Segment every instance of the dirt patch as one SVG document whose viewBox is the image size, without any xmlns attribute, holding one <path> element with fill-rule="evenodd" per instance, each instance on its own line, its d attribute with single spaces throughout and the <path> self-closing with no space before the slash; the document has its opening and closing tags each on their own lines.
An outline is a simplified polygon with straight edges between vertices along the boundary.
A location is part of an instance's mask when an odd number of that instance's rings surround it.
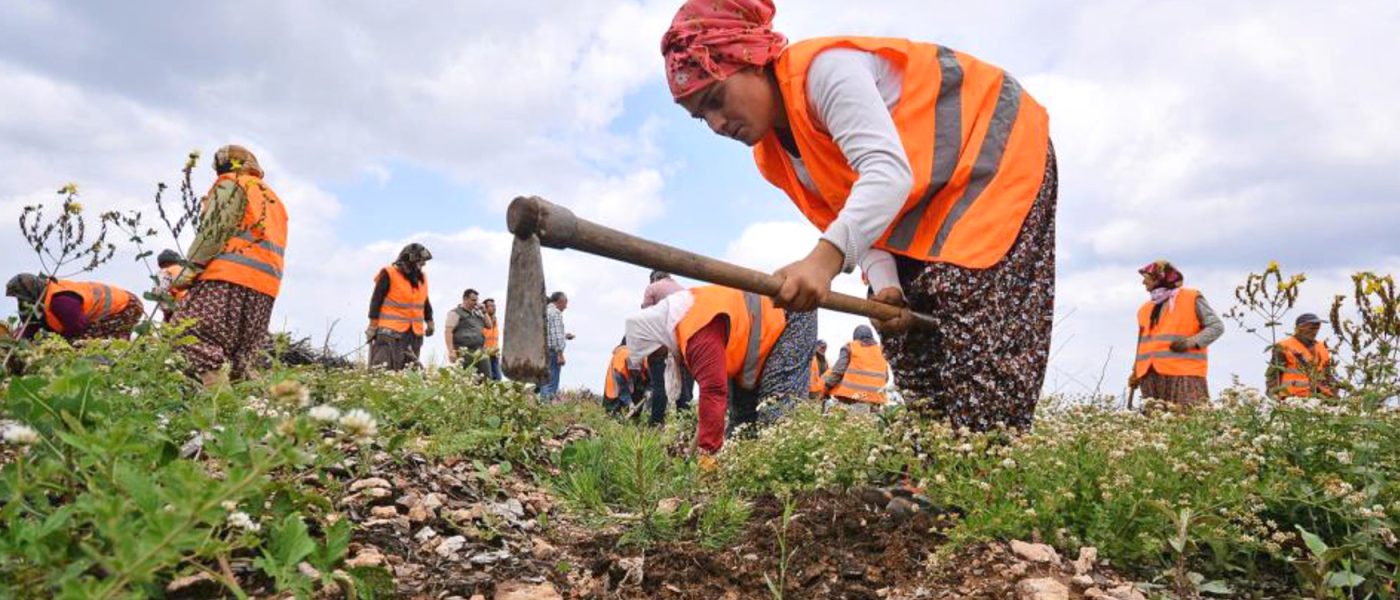
<svg viewBox="0 0 1400 600">
<path fill-rule="evenodd" d="M 1018 598 L 1018 586 L 1027 579 L 1050 578 L 1067 588 L 1070 598 L 1085 598 L 1090 587 L 1108 591 L 1124 581 L 1098 566 L 1075 583 L 1072 561 L 1036 563 L 1021 559 L 1002 543 L 977 547 L 952 556 L 938 556 L 944 541 L 933 516 L 924 512 L 902 520 L 868 506 L 854 495 L 820 492 L 803 496 L 786 532 L 786 546 L 790 553 L 783 595 L 792 598 L 842 598 L 881 600 L 927 598 Z M 562 582 L 571 597 L 710 599 L 772 598 L 767 580 L 778 581 L 782 503 L 769 496 L 757 501 L 748 528 L 730 548 L 716 551 L 693 544 L 659 544 L 646 550 L 616 548 L 617 535 L 583 531 L 566 545 L 582 570 Z"/>
</svg>

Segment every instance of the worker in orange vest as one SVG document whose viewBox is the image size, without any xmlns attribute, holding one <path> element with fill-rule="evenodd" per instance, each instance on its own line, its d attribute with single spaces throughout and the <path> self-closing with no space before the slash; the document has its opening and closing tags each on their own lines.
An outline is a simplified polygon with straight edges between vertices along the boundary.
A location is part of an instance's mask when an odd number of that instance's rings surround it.
<svg viewBox="0 0 1400 600">
<path fill-rule="evenodd" d="M 809 366 L 816 340 L 816 318 L 813 312 L 786 311 L 776 308 L 770 298 L 722 286 L 702 286 L 675 292 L 627 319 L 626 334 L 630 365 L 640 368 L 645 359 L 662 347 L 682 360 L 699 385 L 697 446 L 708 457 L 721 448 L 726 430 L 726 410 L 730 413 L 729 428 L 759 421 L 758 400 L 775 397 L 784 407 L 805 396 Z"/>
<path fill-rule="evenodd" d="M 916 407 L 952 419 L 953 425 L 982 430 L 1004 425 L 1025 430 L 1032 421 L 1048 358 L 1054 294 L 1054 219 L 1057 176 L 1045 109 L 1002 69 L 944 46 L 905 39 L 841 36 L 789 42 L 772 28 L 773 0 L 686 0 L 660 42 L 670 89 L 677 104 L 717 133 L 752 147 L 757 170 L 784 193 L 823 235 L 806 257 L 775 272 L 783 280 L 775 305 L 799 311 L 810 310 L 828 295 L 833 277 L 859 267 L 869 279 L 873 298 L 931 314 L 937 327 L 904 333 L 910 322 L 903 318 L 874 323 L 884 332 L 893 368 L 902 384 L 927 403 Z M 998 381 L 994 390 L 977 382 Z"/>
<path fill-rule="evenodd" d="M 812 358 L 808 389 L 809 393 L 809 399 L 816 400 L 824 400 L 826 393 L 826 385 L 823 377 L 827 370 L 828 364 L 826 356 L 827 345 L 825 341 L 818 339 Z"/>
<path fill-rule="evenodd" d="M 32 338 L 41 330 L 55 333 L 69 340 L 102 339 L 128 339 L 144 314 L 144 305 L 134 293 L 107 284 L 54 279 L 28 273 L 21 273 L 10 279 L 6 286 L 6 295 L 16 298 L 24 327 L 19 337 Z"/>
<path fill-rule="evenodd" d="M 607 371 L 603 395 L 604 405 L 610 414 L 626 414 L 636 402 L 640 402 L 644 385 L 646 370 L 638 366 L 629 365 L 626 337 L 625 337 L 613 351 Z"/>
<path fill-rule="evenodd" d="M 1271 362 L 1266 373 L 1266 387 L 1271 396 L 1281 399 L 1292 397 L 1336 397 L 1335 384 L 1332 378 L 1330 353 L 1326 345 L 1317 339 L 1322 324 L 1327 322 L 1312 313 L 1304 313 L 1295 320 L 1295 334 L 1274 345 Z"/>
<path fill-rule="evenodd" d="M 167 248 L 157 255 L 157 264 L 159 271 L 156 276 L 157 282 L 153 295 L 159 298 L 160 308 L 165 322 L 170 322 L 173 318 L 179 302 L 187 295 L 187 290 L 173 287 L 174 282 L 180 279 L 186 268 L 178 252 Z"/>
<path fill-rule="evenodd" d="M 496 304 L 494 298 L 488 298 L 483 301 L 483 306 L 486 315 L 489 319 L 488 327 L 484 329 L 485 341 L 485 347 L 489 356 L 489 364 L 491 379 L 498 381 L 503 379 L 500 363 L 500 324 L 497 319 Z"/>
<path fill-rule="evenodd" d="M 370 344 L 370 367 L 382 366 L 395 371 L 411 366 L 421 366 L 420 359 L 423 339 L 434 334 L 433 310 L 429 298 L 429 283 L 424 268 L 433 255 L 419 243 L 410 243 L 403 248 L 394 262 L 377 272 L 369 309 L 369 324 L 365 332 Z"/>
<path fill-rule="evenodd" d="M 824 378 L 828 391 L 834 402 L 846 406 L 851 412 L 868 413 L 877 410 L 887 403 L 884 388 L 889 376 L 889 367 L 884 357 L 881 345 L 875 340 L 873 332 L 868 326 L 862 325 L 855 329 L 852 341 L 842 348 L 837 361 Z"/>
<path fill-rule="evenodd" d="M 264 345 L 273 306 L 280 291 L 288 232 L 288 218 L 285 205 L 263 179 L 264 174 L 254 154 L 242 146 L 228 145 L 216 151 L 214 161 L 215 181 L 202 201 L 199 226 L 186 256 L 186 268 L 172 284 L 172 291 L 189 290 L 180 307 L 180 316 L 194 321 L 189 332 L 196 340 L 181 350 L 206 387 L 223 382 L 222 366 L 229 365 L 228 377 L 237 379 L 248 375 Z"/>
<path fill-rule="evenodd" d="M 1183 287 L 1185 277 L 1168 261 L 1162 260 L 1148 264 L 1139 270 L 1145 288 L 1151 296 L 1138 311 L 1138 340 L 1134 369 L 1129 379 L 1129 387 L 1137 388 L 1145 400 L 1150 398 L 1162 401 L 1170 408 L 1183 408 L 1208 403 L 1208 346 L 1221 336 L 1224 330 L 1223 324 L 1198 290 Z"/>
</svg>

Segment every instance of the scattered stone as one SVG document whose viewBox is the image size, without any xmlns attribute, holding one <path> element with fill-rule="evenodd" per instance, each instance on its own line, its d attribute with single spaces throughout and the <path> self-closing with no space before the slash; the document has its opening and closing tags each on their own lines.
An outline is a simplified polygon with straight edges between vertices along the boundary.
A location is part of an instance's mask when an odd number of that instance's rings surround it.
<svg viewBox="0 0 1400 600">
<path fill-rule="evenodd" d="M 435 516 L 433 510 L 427 506 L 426 501 L 411 508 L 408 513 L 408 518 L 415 523 L 422 523 L 431 519 Z"/>
<path fill-rule="evenodd" d="M 421 501 L 421 497 L 416 492 L 410 491 L 396 499 L 395 503 L 406 510 L 410 510 L 414 506 L 418 505 Z"/>
<path fill-rule="evenodd" d="M 378 476 L 359 480 L 351 484 L 350 489 L 351 492 L 359 492 L 368 488 L 378 488 L 387 489 L 391 488 L 390 482 Z"/>
<path fill-rule="evenodd" d="M 657 515 L 670 515 L 676 512 L 680 505 L 680 499 L 673 497 L 660 500 L 657 504 L 656 511 Z"/>
<path fill-rule="evenodd" d="M 364 548 L 352 558 L 346 561 L 346 566 L 353 568 L 366 567 L 378 567 L 384 564 L 385 558 L 381 552 L 373 546 Z"/>
<path fill-rule="evenodd" d="M 1018 579 L 1024 576 L 1028 572 L 1029 568 L 1027 564 L 1023 562 L 1016 562 L 1009 566 L 1006 572 L 1012 579 Z"/>
<path fill-rule="evenodd" d="M 443 498 L 441 494 L 435 493 L 429 493 L 423 497 L 420 506 L 429 509 L 435 509 L 440 508 L 443 504 Z"/>
<path fill-rule="evenodd" d="M 1069 600 L 1069 590 L 1057 580 L 1052 578 L 1023 579 L 1017 586 L 1018 599 L 1023 600 Z"/>
<path fill-rule="evenodd" d="M 1080 548 L 1078 557 L 1074 562 L 1074 570 L 1076 575 L 1086 575 L 1092 571 L 1098 558 L 1097 548 L 1090 546 Z"/>
<path fill-rule="evenodd" d="M 1095 583 L 1094 579 L 1090 576 L 1081 574 L 1075 576 L 1071 579 L 1071 583 L 1076 587 L 1081 589 L 1093 587 Z"/>
<path fill-rule="evenodd" d="M 367 529 L 380 528 L 390 528 L 403 530 L 407 530 L 412 526 L 407 517 L 401 516 L 388 519 L 372 519 L 363 523 L 363 527 Z"/>
<path fill-rule="evenodd" d="M 376 506 L 371 509 L 370 514 L 372 518 L 381 519 L 392 519 L 398 516 L 397 509 L 392 506 Z"/>
<path fill-rule="evenodd" d="M 503 549 L 495 551 L 482 553 L 472 556 L 470 560 L 472 564 L 482 565 L 491 564 L 510 558 L 511 554 L 508 550 Z M 459 538 L 462 536 L 453 536 Z"/>
<path fill-rule="evenodd" d="M 298 564 L 298 569 L 299 573 L 313 580 L 319 580 L 321 577 L 321 573 L 308 562 L 304 561 Z"/>
<path fill-rule="evenodd" d="M 547 582 L 536 584 L 531 584 L 519 581 L 513 581 L 497 585 L 493 600 L 563 600 L 553 585 Z"/>
<path fill-rule="evenodd" d="M 425 526 L 418 531 L 414 536 L 415 540 L 421 543 L 426 542 L 431 539 L 438 536 L 438 533 L 433 529 L 431 527 Z"/>
<path fill-rule="evenodd" d="M 484 595 L 480 594 L 475 594 L 469 599 L 472 600 L 486 600 Z"/>
<path fill-rule="evenodd" d="M 1028 543 L 1016 540 L 1010 542 L 1010 547 L 1014 554 L 1024 560 L 1035 563 L 1059 564 L 1060 558 L 1057 552 L 1050 545 Z"/>
<path fill-rule="evenodd" d="M 624 576 L 618 584 L 618 587 L 640 586 L 644 577 L 644 572 L 645 556 L 635 557 L 623 558 L 618 561 L 618 566 L 625 572 Z"/>
<path fill-rule="evenodd" d="M 434 550 L 435 553 L 444 558 L 453 558 L 466 544 L 466 538 L 462 536 L 452 536 L 442 541 Z"/>
<path fill-rule="evenodd" d="M 551 558 L 557 553 L 557 549 L 552 545 L 542 539 L 533 539 L 532 544 L 531 553 L 534 558 L 541 560 L 547 560 Z"/>
</svg>

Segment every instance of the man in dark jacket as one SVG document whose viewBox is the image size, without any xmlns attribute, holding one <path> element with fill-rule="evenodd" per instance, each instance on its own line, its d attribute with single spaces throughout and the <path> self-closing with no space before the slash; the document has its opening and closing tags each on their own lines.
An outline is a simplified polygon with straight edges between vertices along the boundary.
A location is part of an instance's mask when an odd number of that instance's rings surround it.
<svg viewBox="0 0 1400 600">
<path fill-rule="evenodd" d="M 453 309 L 447 317 L 446 326 L 449 333 L 445 340 L 449 362 L 460 362 L 462 367 L 473 369 L 485 379 L 492 378 L 489 359 L 484 352 L 485 338 L 484 330 L 492 325 L 490 318 L 478 303 L 479 293 L 473 289 L 466 289 L 463 295 L 461 304 Z"/>
</svg>

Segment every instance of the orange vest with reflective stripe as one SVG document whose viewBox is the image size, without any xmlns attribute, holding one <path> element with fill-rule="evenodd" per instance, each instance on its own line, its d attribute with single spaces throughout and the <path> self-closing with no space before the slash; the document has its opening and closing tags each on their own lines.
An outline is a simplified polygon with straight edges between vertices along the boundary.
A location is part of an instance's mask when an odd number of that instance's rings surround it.
<svg viewBox="0 0 1400 600">
<path fill-rule="evenodd" d="M 1204 348 L 1191 349 L 1180 353 L 1174 352 L 1169 348 L 1172 342 L 1185 339 L 1200 332 L 1202 328 L 1196 314 L 1196 301 L 1200 294 L 1196 289 L 1181 288 L 1175 299 L 1164 306 L 1155 327 L 1149 325 L 1155 303 L 1148 301 L 1138 311 L 1139 335 L 1134 373 L 1138 377 L 1144 376 L 1150 368 L 1164 376 L 1191 376 L 1206 377 L 1208 370 L 1208 351 Z"/>
<path fill-rule="evenodd" d="M 816 356 L 811 358 L 809 385 L 809 394 L 822 394 L 825 390 L 825 386 Z"/>
<path fill-rule="evenodd" d="M 167 266 L 160 270 L 169 278 L 172 283 L 179 278 L 187 267 L 178 264 Z M 173 299 L 177 301 L 181 299 L 187 295 L 188 289 L 179 289 L 172 287 L 167 287 L 164 291 L 170 294 Z"/>
<path fill-rule="evenodd" d="M 604 390 L 604 398 L 610 400 L 617 399 L 620 391 L 630 382 L 630 376 L 627 365 L 628 351 L 626 345 L 619 345 L 613 352 L 607 374 Z"/>
<path fill-rule="evenodd" d="M 61 323 L 49 308 L 54 295 L 61 292 L 73 293 L 81 298 L 83 312 L 88 318 L 90 324 L 120 312 L 128 307 L 135 297 L 132 293 L 117 287 L 99 283 L 48 280 L 44 292 L 45 321 L 50 330 L 61 334 L 65 333 Z"/>
<path fill-rule="evenodd" d="M 755 162 L 766 180 L 785 191 L 809 221 L 824 231 L 843 207 L 858 176 L 834 140 L 809 114 L 806 74 L 815 56 L 830 48 L 849 48 L 872 52 L 890 61 L 903 75 L 901 94 L 891 112 L 915 181 L 901 211 L 876 242 L 875 247 L 923 261 L 946 262 L 969 268 L 987 268 L 999 262 L 1013 244 L 1043 182 L 1049 141 L 1047 112 L 1003 70 L 943 46 L 893 38 L 834 37 L 808 40 L 790 45 L 775 62 L 775 72 L 796 146 L 816 189 L 805 187 L 775 132 L 755 145 Z"/>
<path fill-rule="evenodd" d="M 887 400 L 883 390 L 888 377 L 889 368 L 880 344 L 863 345 L 855 340 L 846 345 L 849 356 L 849 362 L 841 381 L 832 389 L 831 396 L 843 399 L 880 405 L 885 404 Z"/>
<path fill-rule="evenodd" d="M 489 328 L 483 328 L 483 334 L 485 339 L 484 348 L 491 349 L 499 346 L 499 324 L 493 316 L 493 326 Z"/>
<path fill-rule="evenodd" d="M 683 358 L 691 337 L 721 314 L 728 318 L 728 339 L 726 347 L 726 371 L 730 380 L 743 389 L 750 390 L 756 387 L 766 359 L 785 327 L 786 313 L 774 307 L 771 298 L 720 286 L 700 286 L 689 290 L 695 302 L 676 326 L 677 342 Z"/>
<path fill-rule="evenodd" d="M 220 254 L 210 261 L 198 279 L 233 283 L 273 297 L 278 295 L 282 278 L 285 246 L 287 241 L 287 215 L 284 204 L 260 178 L 247 174 L 224 173 L 216 179 L 215 186 L 225 180 L 233 179 L 243 191 L 247 200 L 244 214 L 236 232 L 229 238 Z"/>
<path fill-rule="evenodd" d="M 1310 397 L 1314 395 L 1314 389 L 1323 394 L 1332 395 L 1332 390 L 1324 384 L 1323 375 L 1330 361 L 1330 352 L 1322 342 L 1315 342 L 1311 350 L 1295 337 L 1291 336 L 1279 343 L 1285 359 L 1280 376 L 1280 388 L 1277 392 L 1287 396 Z M 1318 376 L 1319 382 L 1314 385 L 1313 376 Z"/>
<path fill-rule="evenodd" d="M 420 273 L 421 280 L 418 286 L 414 287 L 395 265 L 391 264 L 383 269 L 380 273 L 387 273 L 389 278 L 389 287 L 380 309 L 379 318 L 372 323 L 377 327 L 400 332 L 407 332 L 411 330 L 414 335 L 423 336 L 425 329 L 425 307 L 428 296 L 428 281 L 426 273 Z"/>
</svg>

